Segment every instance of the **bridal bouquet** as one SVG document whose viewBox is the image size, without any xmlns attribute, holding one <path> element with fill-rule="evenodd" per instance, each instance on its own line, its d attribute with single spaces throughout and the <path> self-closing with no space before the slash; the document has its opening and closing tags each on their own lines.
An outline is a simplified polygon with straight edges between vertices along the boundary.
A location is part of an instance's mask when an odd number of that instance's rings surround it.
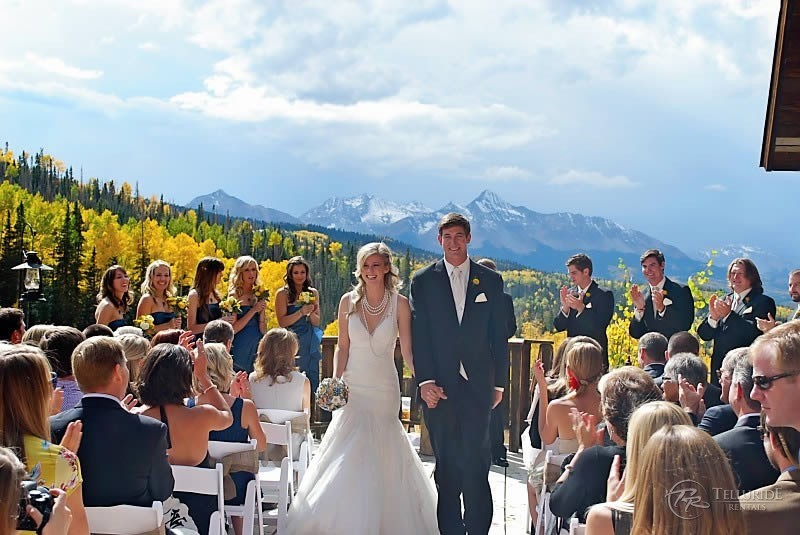
<svg viewBox="0 0 800 535">
<path fill-rule="evenodd" d="M 340 378 L 332 378 L 323 379 L 316 392 L 317 405 L 324 410 L 331 411 L 344 407 L 348 401 L 349 389 L 345 382 Z"/>
<path fill-rule="evenodd" d="M 143 315 L 139 317 L 134 320 L 134 325 L 142 330 L 146 334 L 152 334 L 155 325 L 153 316 L 148 314 L 149 315 Z"/>
<path fill-rule="evenodd" d="M 298 294 L 297 302 L 303 305 L 307 305 L 315 303 L 316 298 L 313 292 L 309 291 L 305 291 Z"/>
<path fill-rule="evenodd" d="M 188 314 L 188 299 L 183 296 L 169 296 L 166 300 L 167 303 L 179 317 L 185 318 Z"/>
<path fill-rule="evenodd" d="M 229 296 L 219 302 L 219 307 L 226 315 L 230 315 L 237 314 L 241 312 L 241 302 L 233 296 Z"/>
</svg>

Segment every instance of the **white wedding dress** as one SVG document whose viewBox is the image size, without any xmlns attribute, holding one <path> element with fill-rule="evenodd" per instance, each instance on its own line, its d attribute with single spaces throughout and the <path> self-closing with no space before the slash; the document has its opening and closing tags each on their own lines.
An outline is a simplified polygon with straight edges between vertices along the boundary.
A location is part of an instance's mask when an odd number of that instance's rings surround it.
<svg viewBox="0 0 800 535">
<path fill-rule="evenodd" d="M 384 317 L 371 336 L 356 311 L 349 316 L 347 327 L 350 340 L 349 356 L 343 377 L 349 388 L 348 405 L 333 412 L 332 421 L 290 507 L 286 532 L 292 535 L 410 535 L 438 534 L 436 514 L 436 495 L 432 479 L 428 477 L 399 420 L 400 398 L 398 379 L 393 357 L 397 333 L 397 295 L 393 294 Z"/>
</svg>

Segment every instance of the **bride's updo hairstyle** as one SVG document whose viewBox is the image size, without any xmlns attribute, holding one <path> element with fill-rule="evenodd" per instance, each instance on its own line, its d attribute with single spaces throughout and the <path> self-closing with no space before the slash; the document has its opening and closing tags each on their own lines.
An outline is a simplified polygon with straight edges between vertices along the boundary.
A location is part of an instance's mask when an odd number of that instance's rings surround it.
<svg viewBox="0 0 800 535">
<path fill-rule="evenodd" d="M 566 363 L 568 374 L 568 382 L 570 390 L 576 391 L 576 395 L 582 395 L 592 384 L 596 384 L 602 376 L 604 368 L 604 360 L 602 351 L 598 345 L 586 342 L 577 342 L 568 351 L 566 357 Z"/>
<path fill-rule="evenodd" d="M 386 263 L 390 268 L 384 277 L 384 286 L 392 293 L 396 293 L 402 286 L 402 282 L 399 276 L 399 271 L 392 261 L 393 255 L 391 250 L 384 242 L 373 242 L 365 245 L 360 248 L 357 254 L 356 269 L 354 273 L 357 282 L 354 288 L 356 297 L 352 304 L 351 313 L 356 310 L 358 303 L 364 298 L 365 284 L 362 275 L 362 267 L 367 258 L 373 255 L 379 255 L 383 257 Z"/>
</svg>

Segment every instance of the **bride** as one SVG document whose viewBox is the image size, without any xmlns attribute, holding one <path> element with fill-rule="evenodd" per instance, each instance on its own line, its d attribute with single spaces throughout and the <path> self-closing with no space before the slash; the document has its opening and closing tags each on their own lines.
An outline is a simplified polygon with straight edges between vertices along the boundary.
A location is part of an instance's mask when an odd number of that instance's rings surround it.
<svg viewBox="0 0 800 535">
<path fill-rule="evenodd" d="M 400 282 L 390 249 L 384 243 L 369 243 L 358 251 L 355 289 L 341 297 L 338 314 L 339 339 L 334 361 L 334 376 L 343 378 L 349 388 L 349 399 L 345 407 L 334 412 L 332 421 L 292 503 L 288 519 L 287 532 L 293 535 L 326 533 L 334 535 L 367 534 L 438 534 L 435 491 L 407 437 L 399 419 L 400 397 L 398 378 L 393 357 L 398 330 L 404 360 L 413 369 L 411 349 L 410 310 L 407 298 L 398 294 Z"/>
</svg>

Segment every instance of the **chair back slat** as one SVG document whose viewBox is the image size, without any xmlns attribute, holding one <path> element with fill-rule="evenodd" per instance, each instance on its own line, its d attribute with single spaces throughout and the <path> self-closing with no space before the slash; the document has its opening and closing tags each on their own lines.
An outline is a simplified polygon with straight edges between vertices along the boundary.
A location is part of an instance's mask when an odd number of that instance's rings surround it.
<svg viewBox="0 0 800 535">
<path fill-rule="evenodd" d="M 232 442 L 214 441 L 208 441 L 208 451 L 210 456 L 215 459 L 221 459 L 226 456 L 232 454 L 255 450 L 257 447 L 257 442 L 255 439 L 251 439 L 245 443 Z"/>
<path fill-rule="evenodd" d="M 291 446 L 291 423 L 287 421 L 285 424 L 277 424 L 265 422 L 259 422 L 265 434 L 269 444 L 276 445 Z"/>
<path fill-rule="evenodd" d="M 106 507 L 85 507 L 90 532 L 112 535 L 135 535 L 155 530 L 161 526 L 163 519 L 163 504 L 156 500 L 151 507 L 144 507 L 128 505 L 122 505 Z"/>
</svg>

